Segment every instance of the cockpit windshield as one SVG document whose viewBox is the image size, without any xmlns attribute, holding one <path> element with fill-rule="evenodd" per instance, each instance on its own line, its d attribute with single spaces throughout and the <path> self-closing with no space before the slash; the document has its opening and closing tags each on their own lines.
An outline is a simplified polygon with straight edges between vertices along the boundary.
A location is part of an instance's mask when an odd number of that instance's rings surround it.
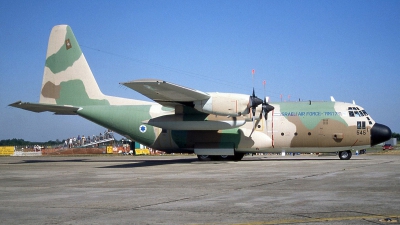
<svg viewBox="0 0 400 225">
<path fill-rule="evenodd" d="M 349 117 L 357 117 L 361 118 L 362 117 L 367 119 L 368 124 L 372 125 L 373 124 L 370 118 L 368 113 L 364 110 L 359 108 L 360 107 L 348 107 L 348 113 Z M 360 121 L 357 121 L 358 125 L 359 129 L 365 129 L 361 127 L 365 127 L 365 123 L 366 123 L 364 119 L 360 119 Z"/>
<path fill-rule="evenodd" d="M 348 107 L 348 112 L 350 117 L 363 117 L 368 116 L 368 114 L 365 110 L 361 110 L 357 107 Z"/>
</svg>

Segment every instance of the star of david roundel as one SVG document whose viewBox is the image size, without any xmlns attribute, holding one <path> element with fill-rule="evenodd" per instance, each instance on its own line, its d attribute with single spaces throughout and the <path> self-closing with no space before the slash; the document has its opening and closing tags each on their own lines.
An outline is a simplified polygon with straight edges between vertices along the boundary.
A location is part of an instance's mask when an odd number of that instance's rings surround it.
<svg viewBox="0 0 400 225">
<path fill-rule="evenodd" d="M 139 128 L 139 129 L 141 133 L 145 133 L 147 129 L 148 128 L 144 125 L 141 125 Z"/>
</svg>

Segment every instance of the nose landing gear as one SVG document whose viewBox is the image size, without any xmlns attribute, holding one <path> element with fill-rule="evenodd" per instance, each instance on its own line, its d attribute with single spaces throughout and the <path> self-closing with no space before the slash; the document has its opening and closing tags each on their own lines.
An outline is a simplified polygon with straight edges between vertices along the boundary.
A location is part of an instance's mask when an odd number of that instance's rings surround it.
<svg viewBox="0 0 400 225">
<path fill-rule="evenodd" d="M 352 152 L 349 150 L 345 151 L 340 151 L 339 154 L 338 153 L 340 159 L 343 160 L 349 160 L 352 156 Z"/>
</svg>

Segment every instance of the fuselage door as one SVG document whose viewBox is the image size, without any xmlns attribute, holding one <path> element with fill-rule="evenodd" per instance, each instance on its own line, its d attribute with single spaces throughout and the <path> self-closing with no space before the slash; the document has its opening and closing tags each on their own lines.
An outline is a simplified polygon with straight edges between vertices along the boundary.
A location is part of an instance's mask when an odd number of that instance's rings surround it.
<svg viewBox="0 0 400 225">
<path fill-rule="evenodd" d="M 330 137 L 327 137 L 331 130 L 329 126 L 329 119 L 322 119 L 322 123 L 320 122 L 318 133 L 318 146 L 321 147 L 325 147 L 329 144 L 330 140 L 331 142 Z"/>
<path fill-rule="evenodd" d="M 158 145 L 163 146 L 165 148 L 172 148 L 171 139 L 171 132 L 170 130 L 158 128 L 158 137 L 156 142 L 158 142 Z"/>
</svg>

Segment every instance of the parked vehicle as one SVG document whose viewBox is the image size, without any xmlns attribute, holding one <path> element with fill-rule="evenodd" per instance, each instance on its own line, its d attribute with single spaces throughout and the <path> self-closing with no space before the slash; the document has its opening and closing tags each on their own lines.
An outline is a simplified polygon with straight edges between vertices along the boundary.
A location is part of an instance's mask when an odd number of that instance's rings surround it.
<svg viewBox="0 0 400 225">
<path fill-rule="evenodd" d="M 393 150 L 393 146 L 390 144 L 386 144 L 384 145 L 382 150 Z"/>
</svg>

